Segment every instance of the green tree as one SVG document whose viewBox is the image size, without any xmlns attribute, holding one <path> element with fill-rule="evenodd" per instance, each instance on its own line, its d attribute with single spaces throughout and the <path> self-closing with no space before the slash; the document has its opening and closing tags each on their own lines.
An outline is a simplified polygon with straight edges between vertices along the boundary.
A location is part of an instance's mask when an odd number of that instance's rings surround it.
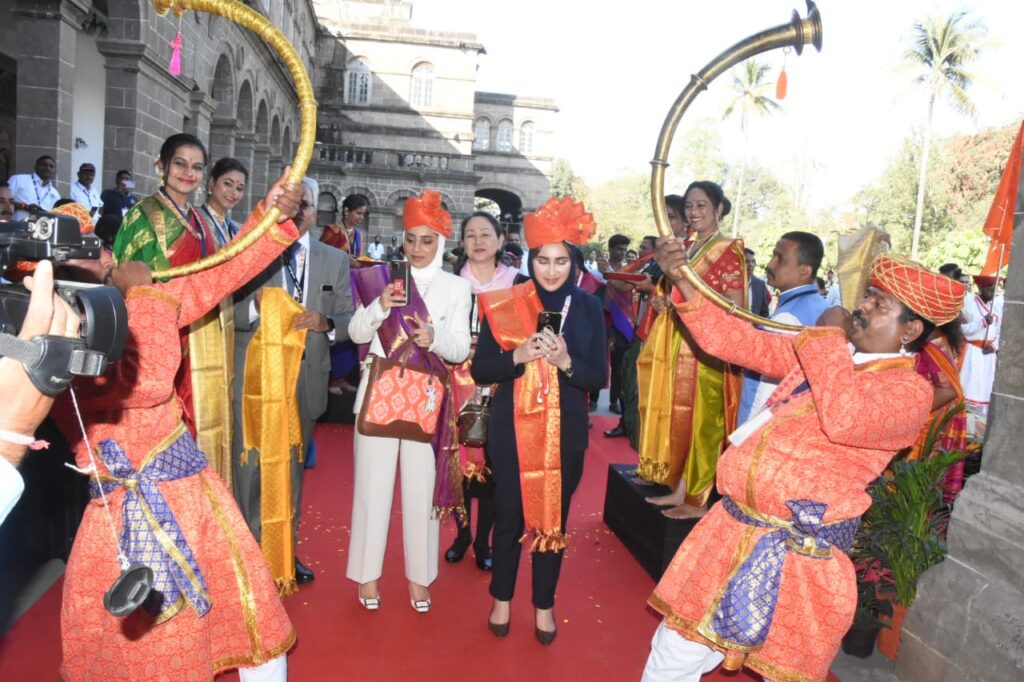
<svg viewBox="0 0 1024 682">
<path fill-rule="evenodd" d="M 575 174 L 569 161 L 564 159 L 556 159 L 553 163 L 550 184 L 550 191 L 552 196 L 558 197 L 571 196 L 577 200 L 586 202 L 589 196 L 589 191 L 583 179 Z"/>
<path fill-rule="evenodd" d="M 913 81 L 926 89 L 928 98 L 919 171 L 911 251 L 911 258 L 917 260 L 925 206 L 925 199 L 933 116 L 937 100 L 945 95 L 957 111 L 973 116 L 976 109 L 966 93 L 975 78 L 969 69 L 979 56 L 989 32 L 980 21 L 970 18 L 965 10 L 957 10 L 946 16 L 932 16 L 915 23 L 912 30 L 911 45 L 904 54 L 904 61 L 919 72 Z"/>
<path fill-rule="evenodd" d="M 737 238 L 741 203 L 743 196 L 749 137 L 749 119 L 752 114 L 769 115 L 781 110 L 781 106 L 768 95 L 774 84 L 766 81 L 771 66 L 752 58 L 744 62 L 739 69 L 733 69 L 731 86 L 735 95 L 724 111 L 723 118 L 727 118 L 738 111 L 740 116 L 740 127 L 743 138 L 743 142 L 738 185 L 734 203 L 734 211 L 732 225 L 732 236 Z"/>
<path fill-rule="evenodd" d="M 677 151 L 667 172 L 666 183 L 666 194 L 682 194 L 691 182 L 701 180 L 710 180 L 720 184 L 725 184 L 728 167 L 722 149 L 722 139 L 717 120 L 705 117 L 697 120 L 693 128 L 676 137 L 673 148 Z"/>
<path fill-rule="evenodd" d="M 638 246 L 640 239 L 647 234 L 656 234 L 650 200 L 650 180 L 647 175 L 639 172 L 626 172 L 595 188 L 587 207 L 593 213 L 597 224 L 599 241 L 604 242 L 612 235 L 618 233 L 631 237 L 633 247 Z"/>
</svg>

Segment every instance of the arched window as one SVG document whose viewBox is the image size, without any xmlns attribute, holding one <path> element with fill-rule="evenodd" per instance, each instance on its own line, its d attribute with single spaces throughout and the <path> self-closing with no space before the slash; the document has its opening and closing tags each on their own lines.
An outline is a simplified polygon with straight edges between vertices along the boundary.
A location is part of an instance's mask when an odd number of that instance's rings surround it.
<svg viewBox="0 0 1024 682">
<path fill-rule="evenodd" d="M 510 153 L 513 149 L 513 131 L 512 122 L 506 119 L 499 122 L 497 138 L 497 152 Z"/>
<path fill-rule="evenodd" d="M 412 71 L 410 98 L 410 103 L 412 107 L 423 109 L 429 109 L 434 107 L 434 67 L 429 63 L 423 62 L 415 66 Z"/>
<path fill-rule="evenodd" d="M 477 151 L 487 151 L 490 147 L 490 121 L 485 118 L 478 118 L 474 125 L 474 138 L 473 149 Z"/>
<path fill-rule="evenodd" d="M 344 98 L 345 103 L 350 104 L 369 105 L 371 98 L 372 76 L 368 65 L 363 58 L 352 60 L 348 65 Z"/>
<path fill-rule="evenodd" d="M 534 139 L 534 123 L 527 121 L 522 124 L 520 130 L 519 151 L 523 154 L 529 154 L 533 153 Z"/>
</svg>

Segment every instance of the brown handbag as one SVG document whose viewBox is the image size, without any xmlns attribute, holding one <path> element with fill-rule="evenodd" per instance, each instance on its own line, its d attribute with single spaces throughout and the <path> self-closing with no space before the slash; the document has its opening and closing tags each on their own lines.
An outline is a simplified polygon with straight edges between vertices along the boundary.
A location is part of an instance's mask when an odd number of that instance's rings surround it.
<svg viewBox="0 0 1024 682">
<path fill-rule="evenodd" d="M 459 443 L 468 447 L 479 448 L 486 446 L 490 416 L 490 403 L 491 399 L 490 391 L 481 395 L 479 402 L 471 400 L 464 405 L 459 414 L 458 423 Z"/>
<path fill-rule="evenodd" d="M 395 438 L 429 443 L 435 434 L 442 412 L 445 384 L 433 371 L 407 366 L 413 346 L 410 338 L 400 348 L 397 361 L 384 358 L 374 355 L 370 366 L 367 387 L 357 422 L 359 433 L 368 436 Z"/>
</svg>

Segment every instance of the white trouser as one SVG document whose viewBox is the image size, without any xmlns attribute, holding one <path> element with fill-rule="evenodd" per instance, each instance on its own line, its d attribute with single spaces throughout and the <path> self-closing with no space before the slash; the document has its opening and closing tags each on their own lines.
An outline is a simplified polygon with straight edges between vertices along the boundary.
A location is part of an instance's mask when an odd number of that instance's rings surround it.
<svg viewBox="0 0 1024 682">
<path fill-rule="evenodd" d="M 718 651 L 697 642 L 685 638 L 661 622 L 652 639 L 651 651 L 642 676 L 642 682 L 696 682 L 702 675 L 715 669 L 724 659 L 724 655 Z"/>
<path fill-rule="evenodd" d="M 241 682 L 286 682 L 287 678 L 287 656 L 285 654 L 273 659 L 262 665 L 250 668 L 239 668 L 238 671 Z"/>
<path fill-rule="evenodd" d="M 703 644 L 685 638 L 669 627 L 662 621 L 652 638 L 651 651 L 644 670 L 641 682 L 696 682 L 705 674 L 715 669 L 724 659 L 724 654 Z M 764 678 L 764 682 L 772 682 L 768 678 Z"/>
<path fill-rule="evenodd" d="M 354 445 L 355 470 L 352 521 L 347 572 L 348 579 L 363 583 L 379 579 L 381 575 L 391 514 L 397 467 L 400 455 L 403 537 L 406 576 L 409 581 L 428 587 L 438 576 L 439 522 L 432 517 L 435 465 L 434 454 L 430 444 L 396 439 L 365 436 L 356 431 Z"/>
</svg>

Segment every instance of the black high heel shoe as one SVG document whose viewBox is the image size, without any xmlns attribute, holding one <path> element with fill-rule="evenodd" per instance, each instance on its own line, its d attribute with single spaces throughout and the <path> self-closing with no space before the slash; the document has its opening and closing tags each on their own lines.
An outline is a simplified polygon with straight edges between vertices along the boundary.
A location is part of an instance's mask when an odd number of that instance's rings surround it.
<svg viewBox="0 0 1024 682">
<path fill-rule="evenodd" d="M 484 571 L 492 571 L 493 565 L 491 551 L 489 547 L 482 551 L 478 551 L 474 546 L 475 561 L 478 569 Z"/>
<path fill-rule="evenodd" d="M 550 646 L 557 637 L 557 627 L 551 631 L 544 630 L 535 624 L 535 638 L 542 646 Z"/>
<path fill-rule="evenodd" d="M 471 543 L 471 539 L 467 536 L 464 536 L 460 533 L 456 538 L 453 543 L 445 553 L 445 561 L 451 563 L 456 563 L 461 561 L 464 557 Z"/>
</svg>

